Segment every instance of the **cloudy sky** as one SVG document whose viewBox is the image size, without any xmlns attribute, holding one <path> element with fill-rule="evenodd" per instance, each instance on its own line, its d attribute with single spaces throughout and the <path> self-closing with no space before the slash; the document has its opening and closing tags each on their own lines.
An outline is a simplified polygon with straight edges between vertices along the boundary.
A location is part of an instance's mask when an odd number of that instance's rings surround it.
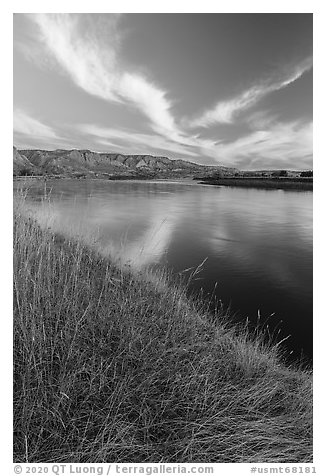
<svg viewBox="0 0 326 476">
<path fill-rule="evenodd" d="M 180 158 L 207 165 L 219 164 L 236 166 L 243 169 L 282 168 L 304 169 L 312 167 L 312 14 L 306 14 L 30 14 L 14 14 L 14 144 L 19 148 L 75 148 L 131 154 L 149 154 Z"/>
</svg>

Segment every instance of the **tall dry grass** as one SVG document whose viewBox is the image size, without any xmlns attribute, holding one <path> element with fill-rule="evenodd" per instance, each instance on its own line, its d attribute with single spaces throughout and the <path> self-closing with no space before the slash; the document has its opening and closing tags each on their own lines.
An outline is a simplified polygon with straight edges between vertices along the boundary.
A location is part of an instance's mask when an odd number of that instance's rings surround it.
<svg viewBox="0 0 326 476">
<path fill-rule="evenodd" d="M 185 288 L 169 282 L 164 276 L 149 279 L 148 275 L 121 268 L 85 245 L 43 229 L 21 208 L 16 208 L 14 225 L 14 462 L 288 462 L 312 462 L 312 404 L 311 373 L 306 370 L 283 364 L 280 345 L 266 344 L 259 333 L 252 337 L 246 328 L 229 326 L 227 315 L 221 311 L 210 315 L 201 301 L 187 298 Z"/>
</svg>

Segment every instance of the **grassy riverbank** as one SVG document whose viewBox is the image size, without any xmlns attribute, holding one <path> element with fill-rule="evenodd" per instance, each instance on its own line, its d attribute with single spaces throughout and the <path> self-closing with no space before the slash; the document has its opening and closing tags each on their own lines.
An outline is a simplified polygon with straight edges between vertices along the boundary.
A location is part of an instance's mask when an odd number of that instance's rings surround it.
<svg viewBox="0 0 326 476">
<path fill-rule="evenodd" d="M 14 462 L 290 462 L 312 462 L 312 416 L 311 373 L 298 368 L 283 365 L 279 345 L 264 345 L 262 335 L 250 336 L 245 328 L 231 327 L 222 311 L 213 317 L 200 300 L 186 298 L 186 288 L 169 282 L 166 278 L 119 268 L 113 262 L 82 244 L 41 229 L 24 211 L 17 208 L 14 222 Z"/>
<path fill-rule="evenodd" d="M 280 179 L 270 178 L 220 178 L 218 179 L 206 179 L 200 182 L 201 184 L 238 187 L 249 188 L 271 189 L 275 189 L 312 191 L 313 189 L 313 180 L 309 178 L 305 179 L 296 179 L 284 178 Z"/>
</svg>

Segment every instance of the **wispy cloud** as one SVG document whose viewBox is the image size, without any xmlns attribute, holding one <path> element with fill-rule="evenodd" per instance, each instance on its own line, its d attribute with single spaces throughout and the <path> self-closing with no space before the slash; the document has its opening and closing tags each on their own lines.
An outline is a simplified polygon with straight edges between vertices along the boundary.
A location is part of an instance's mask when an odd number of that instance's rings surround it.
<svg viewBox="0 0 326 476">
<path fill-rule="evenodd" d="M 114 47 L 110 45 L 105 49 L 101 49 L 95 37 L 89 33 L 83 37 L 80 31 L 79 17 L 71 14 L 31 14 L 27 17 L 37 25 L 41 42 L 47 49 L 48 53 L 54 57 L 64 71 L 76 85 L 90 94 L 112 101 L 120 101 L 115 91 L 114 83 L 116 79 L 113 73 L 116 63 L 116 56 Z"/>
<path fill-rule="evenodd" d="M 122 97 L 135 105 L 145 115 L 150 119 L 151 125 L 154 131 L 163 135 L 171 137 L 172 139 L 179 140 L 181 133 L 175 122 L 170 110 L 172 106 L 170 101 L 167 98 L 167 93 L 150 83 L 144 78 L 134 73 L 125 73 L 119 78 L 118 87 L 118 91 Z"/>
<path fill-rule="evenodd" d="M 135 154 L 137 150 L 141 153 L 146 154 L 149 150 L 154 151 L 160 150 L 173 152 L 175 154 L 194 157 L 198 155 L 194 149 L 168 140 L 163 137 L 158 135 L 138 133 L 134 131 L 128 131 L 119 129 L 105 128 L 90 124 L 82 124 L 76 127 L 82 134 L 97 137 L 97 144 L 108 145 L 112 142 L 107 139 L 112 139 L 116 141 L 122 141 L 122 143 L 126 145 L 118 145 L 119 149 L 125 152 L 127 148 L 131 148 Z"/>
<path fill-rule="evenodd" d="M 143 74 L 123 61 L 121 50 L 120 16 L 105 16 L 106 28 L 98 28 L 97 21 L 87 15 L 63 14 L 33 14 L 28 16 L 33 23 L 38 39 L 38 45 L 43 45 L 42 55 L 47 59 L 42 65 L 48 65 L 54 61 L 58 70 L 67 75 L 76 86 L 87 93 L 100 99 L 137 110 L 147 119 L 150 133 L 144 133 L 128 130 L 120 130 L 87 124 L 74 129 L 76 134 L 76 143 L 100 144 L 118 148 L 123 152 L 139 150 L 143 153 L 159 150 L 172 152 L 174 156 L 210 158 L 219 163 L 232 165 L 246 159 L 248 164 L 260 158 L 268 161 L 310 156 L 312 151 L 311 125 L 298 122 L 281 123 L 276 115 L 264 113 L 252 113 L 245 126 L 252 132 L 246 136 L 229 143 L 222 142 L 221 137 L 206 138 L 196 132 L 213 124 L 232 124 L 238 115 L 252 107 L 268 94 L 283 89 L 300 78 L 303 74 L 312 68 L 312 57 L 307 58 L 296 65 L 273 74 L 230 99 L 217 102 L 214 107 L 205 111 L 196 118 L 192 119 L 177 120 L 174 114 L 174 103 L 169 93 L 147 74 Z M 16 131 L 22 134 L 52 139 L 57 138 L 55 131 L 39 121 L 28 116 L 22 111 L 17 111 L 15 122 Z M 40 50 L 31 48 L 23 51 L 30 56 L 35 54 L 35 61 L 39 64 Z"/>
<path fill-rule="evenodd" d="M 52 55 L 75 84 L 88 93 L 108 101 L 128 104 L 136 108 L 144 114 L 149 120 L 151 128 L 157 133 L 167 136 L 178 141 L 181 133 L 171 112 L 172 103 L 168 99 L 165 91 L 143 76 L 134 71 L 125 71 L 118 59 L 116 41 L 106 41 L 104 46 L 95 32 L 84 35 L 80 27 L 80 17 L 66 14 L 34 14 L 28 16 L 38 27 L 42 42 L 46 45 L 48 53 Z M 111 21 L 111 31 L 115 22 Z"/>
<path fill-rule="evenodd" d="M 172 112 L 173 103 L 168 97 L 168 93 L 144 76 L 135 71 L 128 71 L 119 59 L 117 52 L 119 42 L 115 40 L 117 18 L 111 21 L 111 27 L 113 38 L 112 42 L 107 38 L 104 46 L 95 31 L 83 34 L 78 16 L 63 14 L 34 14 L 28 16 L 38 27 L 42 42 L 46 45 L 47 51 L 59 64 L 64 71 L 76 85 L 88 93 L 110 102 L 116 102 L 133 107 L 140 111 L 149 121 L 150 128 L 156 133 L 177 144 L 193 146 L 205 146 L 208 140 L 202 140 L 197 136 L 189 135 L 177 124 Z M 178 150 L 176 146 L 167 148 L 167 142 L 164 150 Z M 110 36 L 110 30 L 105 33 Z"/>
<path fill-rule="evenodd" d="M 265 110 L 259 110 L 246 115 L 245 122 L 251 130 L 264 130 L 270 127 L 275 125 L 279 120 L 279 115 L 270 112 Z"/>
<path fill-rule="evenodd" d="M 214 154 L 215 158 L 224 158 L 226 162 L 232 161 L 236 165 L 245 163 L 250 167 L 261 167 L 263 163 L 264 165 L 275 169 L 276 162 L 280 167 L 282 163 L 285 168 L 291 164 L 292 168 L 304 166 L 307 161 L 311 164 L 312 156 L 312 141 L 313 131 L 312 122 L 302 123 L 297 121 L 286 123 L 276 123 L 267 129 L 253 132 L 248 135 L 230 143 L 220 144 L 215 147 Z"/>
<path fill-rule="evenodd" d="M 38 120 L 28 115 L 27 113 L 20 109 L 16 109 L 14 112 L 14 125 L 13 123 L 14 132 L 38 139 L 57 139 L 58 137 L 55 131 L 50 127 L 44 124 Z"/>
<path fill-rule="evenodd" d="M 271 79 L 265 80 L 251 87 L 235 97 L 225 101 L 219 101 L 212 109 L 208 109 L 198 117 L 192 120 L 185 122 L 191 127 L 207 127 L 216 123 L 232 123 L 237 115 L 251 107 L 267 95 L 273 92 L 284 88 L 298 79 L 306 72 L 312 68 L 312 57 L 309 57 L 304 60 L 290 69 L 291 70 L 286 73 L 281 74 L 279 78 L 275 78 L 275 76 Z"/>
</svg>

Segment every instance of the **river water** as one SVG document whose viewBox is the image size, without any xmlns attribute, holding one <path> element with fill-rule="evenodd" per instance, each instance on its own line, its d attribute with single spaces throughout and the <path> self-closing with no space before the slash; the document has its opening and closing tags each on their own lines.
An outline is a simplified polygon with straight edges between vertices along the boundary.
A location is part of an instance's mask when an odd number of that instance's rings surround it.
<svg viewBox="0 0 326 476">
<path fill-rule="evenodd" d="M 167 267 L 174 273 L 182 272 L 187 275 L 186 269 L 195 268 L 204 261 L 191 285 L 191 289 L 202 290 L 207 299 L 212 293 L 233 311 L 235 320 L 248 319 L 255 325 L 259 316 L 259 322 L 269 326 L 270 332 L 279 333 L 279 339 L 290 335 L 283 345 L 290 358 L 302 358 L 312 361 L 312 250 L 312 192 L 250 189 L 201 185 L 193 181 L 120 181 L 59 179 L 45 182 L 41 180 L 15 181 L 15 189 L 28 186 L 28 199 L 33 207 L 46 207 L 40 204 L 46 192 L 50 203 L 52 224 L 56 229 L 69 230 L 76 234 L 87 231 L 96 238 L 97 243 L 139 268 L 150 265 Z"/>
</svg>

